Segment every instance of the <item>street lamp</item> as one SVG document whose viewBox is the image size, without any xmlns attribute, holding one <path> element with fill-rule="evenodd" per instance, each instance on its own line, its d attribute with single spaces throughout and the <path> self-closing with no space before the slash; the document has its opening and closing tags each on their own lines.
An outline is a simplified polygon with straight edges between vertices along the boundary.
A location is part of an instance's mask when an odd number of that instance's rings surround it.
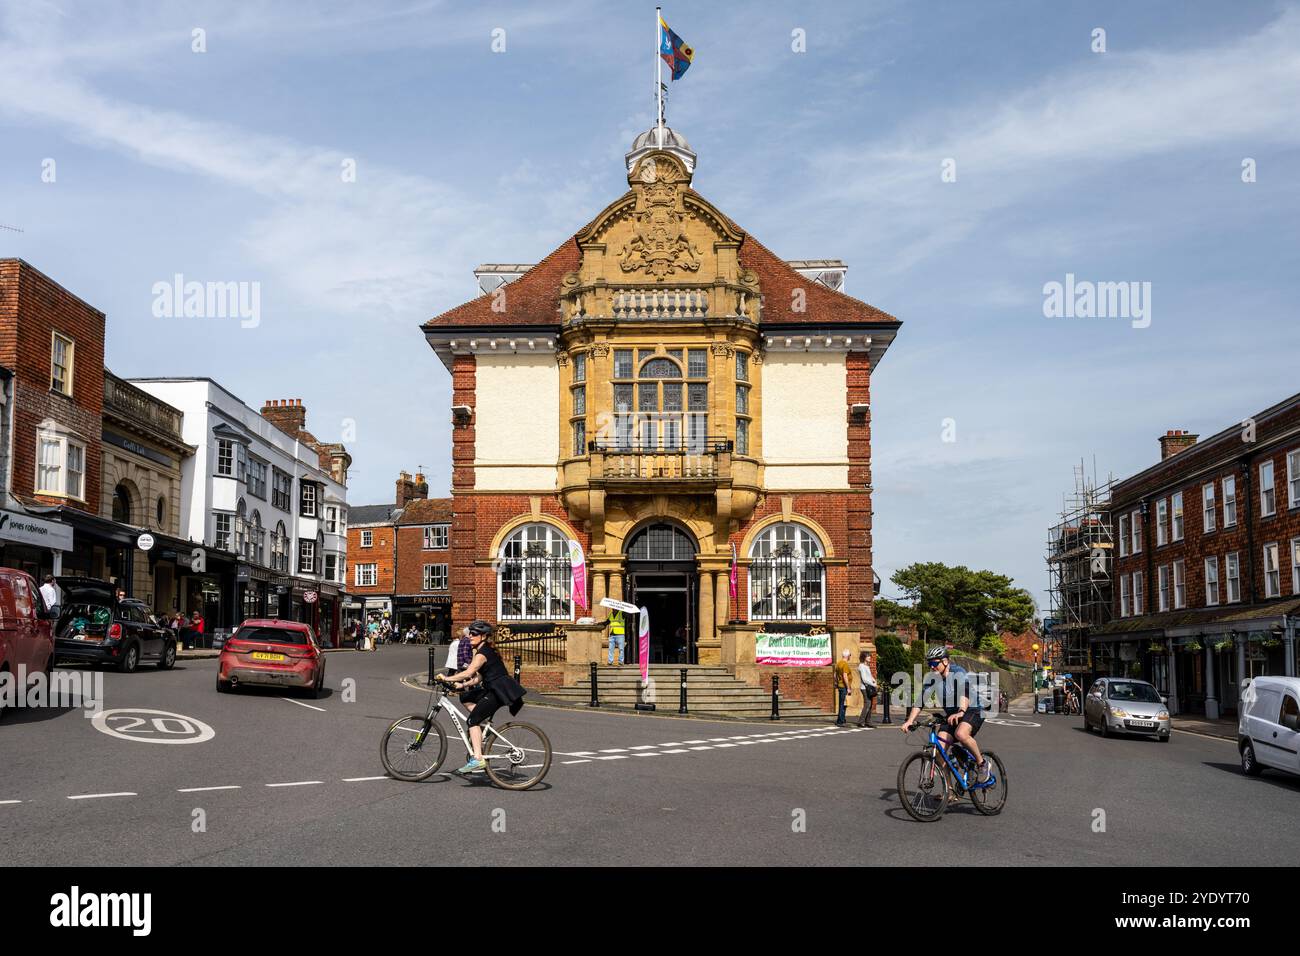
<svg viewBox="0 0 1300 956">
<path fill-rule="evenodd" d="M 1031 644 L 1034 655 L 1034 670 L 1032 680 L 1034 692 L 1034 713 L 1037 714 L 1039 702 L 1038 697 L 1038 685 L 1039 655 L 1040 645 L 1036 643 Z"/>
</svg>

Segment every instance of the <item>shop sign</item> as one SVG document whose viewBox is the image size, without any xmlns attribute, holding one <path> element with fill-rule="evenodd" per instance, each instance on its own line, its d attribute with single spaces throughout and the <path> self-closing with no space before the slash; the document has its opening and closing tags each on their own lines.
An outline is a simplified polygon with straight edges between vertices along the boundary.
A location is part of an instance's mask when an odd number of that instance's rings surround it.
<svg viewBox="0 0 1300 956">
<path fill-rule="evenodd" d="M 4 510 L 0 510 L 0 538 L 11 542 L 31 545 L 69 552 L 73 547 L 73 529 L 68 525 L 62 523 L 43 520 L 26 514 Z"/>
<path fill-rule="evenodd" d="M 758 633 L 756 637 L 756 663 L 762 665 L 791 666 L 818 666 L 831 664 L 832 659 L 831 634 L 774 634 Z"/>
<path fill-rule="evenodd" d="M 306 591 L 303 595 L 304 602 L 308 604 L 313 604 L 317 602 L 318 598 L 318 593 L 315 591 Z"/>
<path fill-rule="evenodd" d="M 154 536 L 147 532 L 140 534 L 136 541 L 139 550 L 147 552 L 153 549 L 155 542 Z"/>
</svg>

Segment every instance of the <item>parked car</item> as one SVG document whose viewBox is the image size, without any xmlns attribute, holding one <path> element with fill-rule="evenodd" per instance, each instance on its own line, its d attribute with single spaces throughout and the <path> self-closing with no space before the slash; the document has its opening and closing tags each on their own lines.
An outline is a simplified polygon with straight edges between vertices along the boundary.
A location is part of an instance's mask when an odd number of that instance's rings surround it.
<svg viewBox="0 0 1300 956">
<path fill-rule="evenodd" d="M 54 615 L 46 609 L 35 580 L 23 571 L 0 567 L 0 674 L 9 674 L 7 681 L 17 681 L 20 674 L 25 675 L 29 681 L 34 674 L 43 673 L 48 681 L 54 666 L 54 644 L 51 634 L 51 620 Z M 0 693 L 0 718 L 6 710 L 6 693 Z"/>
<path fill-rule="evenodd" d="M 80 662 L 113 666 L 125 673 L 134 672 L 142 661 L 154 661 L 160 669 L 169 669 L 175 665 L 177 648 L 176 633 L 156 621 L 149 607 L 140 601 L 128 598 L 118 601 L 113 583 L 97 579 L 77 577 L 61 577 L 56 579 L 64 595 L 59 618 L 55 628 L 55 649 L 58 662 Z"/>
<path fill-rule="evenodd" d="M 1300 678 L 1259 676 L 1252 679 L 1243 690 L 1238 732 L 1238 744 L 1243 774 L 1256 777 L 1269 768 L 1300 775 Z"/>
<path fill-rule="evenodd" d="M 325 656 L 311 627 L 303 623 L 274 619 L 251 619 L 243 622 L 235 632 L 224 641 L 219 661 L 216 683 L 218 693 L 228 692 L 244 684 L 252 684 L 305 689 L 312 697 L 319 697 L 324 686 Z"/>
<path fill-rule="evenodd" d="M 1085 732 L 1098 727 L 1105 738 L 1117 733 L 1156 736 L 1162 743 L 1171 740 L 1171 723 L 1166 698 L 1161 696 L 1155 686 L 1146 681 L 1124 678 L 1101 678 L 1093 684 L 1084 702 L 1083 712 Z"/>
</svg>

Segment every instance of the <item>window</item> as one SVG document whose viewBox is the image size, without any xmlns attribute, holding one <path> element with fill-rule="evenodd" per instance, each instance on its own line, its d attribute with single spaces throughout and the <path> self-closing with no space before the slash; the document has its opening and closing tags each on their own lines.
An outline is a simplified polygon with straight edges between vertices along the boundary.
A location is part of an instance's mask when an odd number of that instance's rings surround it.
<svg viewBox="0 0 1300 956">
<path fill-rule="evenodd" d="M 1168 543 L 1168 531 L 1167 527 L 1168 509 L 1168 500 L 1162 498 L 1157 503 L 1157 546 L 1162 546 Z"/>
<path fill-rule="evenodd" d="M 1260 514 L 1265 517 L 1275 514 L 1276 510 L 1276 495 L 1273 462 L 1271 460 L 1260 463 L 1259 470 Z"/>
<path fill-rule="evenodd" d="M 586 378 L 586 361 L 587 357 L 585 352 L 578 352 L 573 355 L 573 378 L 574 382 L 585 382 Z"/>
<path fill-rule="evenodd" d="M 157 501 L 156 506 L 156 522 L 160 527 L 164 524 L 166 509 L 166 497 L 160 496 Z"/>
<path fill-rule="evenodd" d="M 511 534 L 501 547 L 498 563 L 498 618 L 505 620 L 571 620 L 573 607 L 571 591 L 572 571 L 568 553 L 567 535 L 549 524 L 535 523 L 523 526 Z"/>
<path fill-rule="evenodd" d="M 1133 573 L 1133 596 L 1134 616 L 1143 614 L 1143 581 L 1142 572 L 1138 571 Z"/>
<path fill-rule="evenodd" d="M 324 557 L 324 579 L 332 582 L 338 580 L 338 555 L 335 553 L 327 553 Z"/>
<path fill-rule="evenodd" d="M 1205 562 L 1205 576 L 1206 606 L 1215 606 L 1219 604 L 1219 580 L 1218 561 L 1217 557 L 1206 557 Z"/>
<path fill-rule="evenodd" d="M 448 565 L 442 564 L 423 566 L 423 590 L 447 590 Z"/>
<path fill-rule="evenodd" d="M 687 362 L 688 366 L 687 373 L 689 378 L 696 379 L 707 378 L 708 372 L 707 349 L 689 349 L 687 353 Z"/>
<path fill-rule="evenodd" d="M 265 500 L 267 496 L 267 463 L 250 456 L 248 464 L 247 492 L 252 496 Z"/>
<path fill-rule="evenodd" d="M 1119 540 L 1118 544 L 1119 548 L 1119 556 L 1124 557 L 1128 555 L 1129 535 L 1129 518 L 1126 514 L 1119 517 Z"/>
<path fill-rule="evenodd" d="M 52 390 L 68 396 L 72 396 L 73 378 L 74 340 L 57 332 L 52 332 L 50 386 Z"/>
<path fill-rule="evenodd" d="M 585 385 L 579 385 L 572 388 L 572 416 L 586 415 L 586 392 Z"/>
<path fill-rule="evenodd" d="M 1130 582 L 1127 576 L 1120 576 L 1120 618 L 1127 617 L 1130 615 Z"/>
<path fill-rule="evenodd" d="M 1292 566 L 1292 591 L 1293 595 L 1300 595 L 1300 538 L 1296 538 L 1291 540 Z"/>
<path fill-rule="evenodd" d="M 1203 532 L 1208 533 L 1214 531 L 1216 526 L 1215 497 L 1215 484 L 1211 482 L 1203 485 Z"/>
<path fill-rule="evenodd" d="M 749 361 L 749 353 L 740 351 L 735 352 L 735 377 L 738 382 L 747 382 L 749 379 L 748 371 Z"/>
<path fill-rule="evenodd" d="M 632 351 L 629 349 L 616 349 L 614 353 L 614 372 L 613 377 L 616 379 L 628 379 L 632 378 Z"/>
<path fill-rule="evenodd" d="M 370 564 L 358 564 L 354 566 L 355 582 L 355 586 L 362 587 L 371 587 L 376 585 L 377 579 L 377 564 L 372 563 Z"/>
<path fill-rule="evenodd" d="M 338 508 L 335 506 L 328 506 L 325 510 L 325 524 L 324 531 L 331 534 L 337 533 L 338 527 Z"/>
<path fill-rule="evenodd" d="M 1142 549 L 1142 520 L 1140 511 L 1135 511 L 1131 513 L 1132 545 L 1131 550 L 1133 554 L 1141 553 Z"/>
<path fill-rule="evenodd" d="M 242 558 L 246 559 L 248 551 L 248 539 L 246 517 L 246 504 L 241 498 L 237 505 L 234 524 L 235 534 L 235 552 Z"/>
<path fill-rule="evenodd" d="M 825 618 L 824 585 L 825 579 L 821 544 L 815 535 L 803 526 L 791 523 L 780 523 L 764 529 L 756 538 L 749 552 L 749 620 L 821 620 Z"/>
<path fill-rule="evenodd" d="M 1170 578 L 1168 565 L 1163 565 L 1158 568 L 1158 611 L 1163 612 L 1169 610 L 1169 588 Z"/>
<path fill-rule="evenodd" d="M 739 384 L 736 387 L 736 410 L 738 414 L 744 415 L 749 413 L 749 387 L 745 385 Z"/>
<path fill-rule="evenodd" d="M 133 510 L 131 497 L 128 489 L 123 485 L 119 484 L 115 489 L 112 504 L 112 520 L 122 524 L 131 524 Z"/>
<path fill-rule="evenodd" d="M 1225 528 L 1235 526 L 1236 518 L 1235 476 L 1226 476 L 1222 478 L 1223 492 L 1223 524 Z"/>
<path fill-rule="evenodd" d="M 737 419 L 736 443 L 735 450 L 738 455 L 749 455 L 749 421 L 746 419 Z"/>
<path fill-rule="evenodd" d="M 228 551 L 232 550 L 232 527 L 234 515 L 227 512 L 214 513 L 214 548 Z"/>
<path fill-rule="evenodd" d="M 1181 491 L 1173 494 L 1172 516 L 1173 514 L 1172 541 L 1183 541 L 1184 533 L 1183 494 Z"/>
<path fill-rule="evenodd" d="M 361 540 L 361 547 L 365 548 L 369 548 L 373 546 L 373 531 L 369 530 L 362 530 L 360 534 Z"/>
<path fill-rule="evenodd" d="M 312 540 L 301 540 L 299 544 L 299 557 L 298 572 L 301 574 L 311 574 L 315 573 L 316 556 L 316 541 Z"/>
<path fill-rule="evenodd" d="M 51 432 L 38 432 L 36 493 L 54 495 L 84 500 L 85 468 L 85 445 L 67 436 Z"/>
<path fill-rule="evenodd" d="M 572 423 L 572 455 L 579 456 L 586 454 L 586 442 L 585 421 L 576 421 Z"/>
<path fill-rule="evenodd" d="M 1269 543 L 1264 546 L 1263 553 L 1264 564 L 1263 565 L 1265 592 L 1265 598 L 1276 597 L 1280 595 L 1279 547 L 1277 543 Z"/>
<path fill-rule="evenodd" d="M 272 536 L 272 561 L 271 566 L 273 570 L 288 572 L 288 538 L 284 522 L 278 522 L 276 530 Z"/>
<path fill-rule="evenodd" d="M 1288 507 L 1293 508 L 1300 506 L 1300 450 L 1295 450 L 1287 453 L 1287 471 Z"/>
<path fill-rule="evenodd" d="M 312 481 L 300 480 L 301 509 L 300 514 L 304 517 L 317 517 L 317 487 Z"/>
<path fill-rule="evenodd" d="M 293 480 L 291 475 L 273 467 L 272 472 L 272 503 L 274 507 L 286 511 L 290 511 L 290 504 Z"/>
<path fill-rule="evenodd" d="M 449 525 L 441 524 L 424 528 L 424 550 L 442 550 L 448 548 Z"/>
<path fill-rule="evenodd" d="M 1240 583 L 1240 569 L 1238 553 L 1234 552 L 1226 555 L 1225 564 L 1227 590 L 1226 597 L 1227 603 L 1239 602 L 1241 598 Z"/>
<path fill-rule="evenodd" d="M 1186 608 L 1186 593 L 1185 564 L 1184 560 L 1179 560 L 1173 563 L 1174 603 L 1174 609 Z"/>
<path fill-rule="evenodd" d="M 249 560 L 258 565 L 265 565 L 265 540 L 266 534 L 259 511 L 254 510 L 248 529 L 250 545 L 249 550 Z"/>
</svg>

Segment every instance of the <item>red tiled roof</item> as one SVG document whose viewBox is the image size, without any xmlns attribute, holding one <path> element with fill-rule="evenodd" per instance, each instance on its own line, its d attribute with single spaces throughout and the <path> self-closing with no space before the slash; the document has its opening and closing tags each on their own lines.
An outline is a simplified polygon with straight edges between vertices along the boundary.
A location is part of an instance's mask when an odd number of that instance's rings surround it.
<svg viewBox="0 0 1300 956">
<path fill-rule="evenodd" d="M 494 296 L 485 294 L 447 311 L 425 322 L 423 328 L 471 326 L 494 326 L 509 327 L 535 325 L 560 325 L 560 317 L 557 309 L 561 280 L 564 275 L 579 268 L 581 255 L 577 244 L 572 236 L 550 254 L 505 288 L 505 311 L 493 311 Z"/>
<path fill-rule="evenodd" d="M 442 498 L 420 499 L 416 498 L 407 502 L 397 522 L 398 525 L 416 525 L 447 521 L 451 521 L 453 514 L 453 500 L 449 498 Z"/>
</svg>

